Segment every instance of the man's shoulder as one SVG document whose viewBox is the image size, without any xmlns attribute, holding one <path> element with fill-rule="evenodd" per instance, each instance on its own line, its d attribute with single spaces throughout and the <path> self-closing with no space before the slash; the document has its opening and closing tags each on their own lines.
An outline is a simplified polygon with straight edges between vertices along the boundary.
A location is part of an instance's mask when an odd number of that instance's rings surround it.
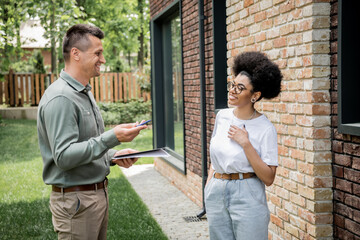
<svg viewBox="0 0 360 240">
<path fill-rule="evenodd" d="M 44 94 L 41 99 L 39 106 L 43 106 L 47 104 L 55 99 L 72 99 L 72 96 L 74 91 L 65 81 L 60 78 L 55 81 L 45 90 Z"/>
</svg>

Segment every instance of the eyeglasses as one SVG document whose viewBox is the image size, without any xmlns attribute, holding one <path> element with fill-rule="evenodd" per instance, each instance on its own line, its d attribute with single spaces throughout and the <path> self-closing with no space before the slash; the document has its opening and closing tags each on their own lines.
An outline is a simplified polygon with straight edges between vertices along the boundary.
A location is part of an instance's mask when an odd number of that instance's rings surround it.
<svg viewBox="0 0 360 240">
<path fill-rule="evenodd" d="M 235 82 L 233 81 L 231 81 L 227 83 L 227 91 L 231 91 L 229 90 L 233 89 L 235 90 L 235 94 L 242 94 L 240 93 L 244 90 L 247 90 L 247 88 L 245 88 L 243 84 L 235 84 Z"/>
</svg>

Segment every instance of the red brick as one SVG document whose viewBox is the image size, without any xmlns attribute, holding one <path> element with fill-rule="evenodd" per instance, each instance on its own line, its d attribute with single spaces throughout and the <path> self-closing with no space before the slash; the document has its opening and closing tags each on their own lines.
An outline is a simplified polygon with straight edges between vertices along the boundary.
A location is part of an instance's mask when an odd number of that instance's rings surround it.
<svg viewBox="0 0 360 240">
<path fill-rule="evenodd" d="M 339 153 L 343 153 L 343 142 L 337 141 L 332 141 L 332 150 L 335 152 Z"/>
<path fill-rule="evenodd" d="M 357 183 L 360 183 L 360 171 L 355 170 L 346 168 L 344 168 L 344 178 Z"/>
<path fill-rule="evenodd" d="M 352 193 L 352 183 L 348 181 L 341 179 L 336 179 L 335 182 L 336 180 L 335 188 L 346 192 Z"/>
<path fill-rule="evenodd" d="M 360 185 L 359 184 L 355 184 L 354 182 L 353 187 L 353 194 L 359 196 L 360 196 Z"/>
<path fill-rule="evenodd" d="M 334 208 L 335 213 L 337 213 L 341 215 L 351 219 L 353 216 L 353 210 L 354 209 L 350 208 L 344 204 L 340 203 L 335 203 Z"/>
<path fill-rule="evenodd" d="M 282 205 L 282 199 L 275 195 L 271 195 L 270 197 L 270 201 L 275 205 L 279 207 L 283 206 Z"/>
<path fill-rule="evenodd" d="M 298 216 L 303 219 L 313 224 L 315 223 L 315 214 L 305 209 L 299 208 L 298 211 Z"/>
<path fill-rule="evenodd" d="M 255 14 L 254 19 L 255 22 L 259 22 L 265 19 L 266 19 L 266 13 L 265 11 L 261 11 L 261 12 Z"/>
<path fill-rule="evenodd" d="M 280 5 L 280 13 L 283 13 L 288 12 L 294 9 L 295 7 L 295 0 L 291 0 L 287 1 L 284 3 Z"/>
<path fill-rule="evenodd" d="M 305 159 L 305 154 L 303 150 L 292 149 L 290 152 L 290 156 L 295 159 L 298 159 L 304 161 Z"/>
<path fill-rule="evenodd" d="M 360 156 L 360 144 L 346 143 L 344 143 L 344 153 L 350 154 L 351 155 Z"/>
<path fill-rule="evenodd" d="M 294 115 L 284 114 L 286 115 L 281 115 L 280 120 L 282 124 L 295 124 L 295 117 Z"/>
<path fill-rule="evenodd" d="M 266 30 L 272 28 L 273 24 L 273 20 L 271 19 L 267 19 L 269 20 L 263 21 L 261 23 L 261 30 Z"/>
<path fill-rule="evenodd" d="M 246 8 L 253 4 L 254 2 L 254 0 L 244 0 L 244 8 Z"/>
<path fill-rule="evenodd" d="M 287 43 L 287 42 L 286 38 L 282 37 L 278 38 L 277 37 L 274 41 L 274 47 L 277 48 L 285 47 Z"/>
<path fill-rule="evenodd" d="M 255 36 L 255 41 L 257 42 L 261 42 L 266 40 L 266 33 L 264 32 L 262 32 L 256 35 Z"/>
<path fill-rule="evenodd" d="M 336 177 L 342 178 L 344 175 L 344 171 L 343 167 L 338 167 L 340 166 L 333 165 L 333 175 Z"/>
<path fill-rule="evenodd" d="M 358 210 L 354 210 L 353 215 L 353 220 L 359 223 L 360 223 L 360 211 Z"/>
<path fill-rule="evenodd" d="M 337 201 L 344 202 L 344 199 L 345 193 L 341 191 L 334 189 L 334 200 Z"/>
<path fill-rule="evenodd" d="M 297 145 L 297 138 L 295 137 L 289 136 L 285 136 L 283 139 L 283 143 L 285 146 L 292 147 L 296 147 Z"/>
<path fill-rule="evenodd" d="M 348 231 L 344 229 L 337 227 L 335 230 L 335 236 L 339 237 L 338 238 L 338 239 L 345 240 L 355 240 L 354 237 L 354 235 Z"/>
<path fill-rule="evenodd" d="M 358 235 L 360 235 L 360 223 L 357 223 L 351 220 L 347 219 L 345 219 L 345 228 L 351 232 L 354 233 Z"/>
<path fill-rule="evenodd" d="M 270 221 L 276 225 L 281 228 L 283 228 L 283 220 L 282 220 L 278 217 L 273 215 L 272 213 L 270 216 Z"/>
<path fill-rule="evenodd" d="M 345 204 L 346 204 L 355 208 L 360 209 L 360 198 L 356 196 L 348 194 L 345 194 L 344 201 L 345 199 Z"/>
<path fill-rule="evenodd" d="M 339 227 L 344 228 L 345 226 L 345 218 L 343 216 L 336 214 L 334 214 L 334 225 L 338 226 Z"/>
<path fill-rule="evenodd" d="M 284 26 L 280 27 L 280 35 L 287 35 L 294 32 L 294 24 L 287 24 Z"/>
<path fill-rule="evenodd" d="M 340 154 L 336 154 L 335 152 L 334 162 L 339 165 L 343 166 L 347 166 L 347 167 L 351 166 L 352 162 L 352 157 L 347 155 Z"/>
</svg>

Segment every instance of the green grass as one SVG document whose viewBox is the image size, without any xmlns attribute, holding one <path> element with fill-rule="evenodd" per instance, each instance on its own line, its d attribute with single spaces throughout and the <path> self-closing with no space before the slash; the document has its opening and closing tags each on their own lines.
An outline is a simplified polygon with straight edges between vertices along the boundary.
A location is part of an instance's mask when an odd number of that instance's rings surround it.
<svg viewBox="0 0 360 240">
<path fill-rule="evenodd" d="M 42 178 L 42 161 L 38 146 L 36 128 L 36 122 L 27 120 L 8 120 L 4 119 L 0 127 L 0 212 L 0 239 L 56 239 L 56 234 L 54 233 L 51 221 L 51 214 L 49 208 L 49 199 L 51 188 L 43 183 Z M 108 239 L 167 239 L 157 223 L 152 217 L 147 208 L 133 189 L 118 167 L 113 167 L 109 176 L 109 198 L 110 204 L 108 234 Z"/>
</svg>

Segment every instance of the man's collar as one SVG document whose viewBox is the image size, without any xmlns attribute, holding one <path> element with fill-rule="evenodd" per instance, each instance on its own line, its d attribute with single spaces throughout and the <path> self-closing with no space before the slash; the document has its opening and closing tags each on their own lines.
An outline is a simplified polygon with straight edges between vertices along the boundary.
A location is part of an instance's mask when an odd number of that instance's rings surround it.
<svg viewBox="0 0 360 240">
<path fill-rule="evenodd" d="M 71 76 L 63 70 L 61 70 L 60 75 L 60 77 L 64 80 L 72 87 L 77 91 L 80 92 L 86 91 L 84 92 L 91 91 L 91 87 L 90 84 L 88 84 L 85 86 Z"/>
</svg>

